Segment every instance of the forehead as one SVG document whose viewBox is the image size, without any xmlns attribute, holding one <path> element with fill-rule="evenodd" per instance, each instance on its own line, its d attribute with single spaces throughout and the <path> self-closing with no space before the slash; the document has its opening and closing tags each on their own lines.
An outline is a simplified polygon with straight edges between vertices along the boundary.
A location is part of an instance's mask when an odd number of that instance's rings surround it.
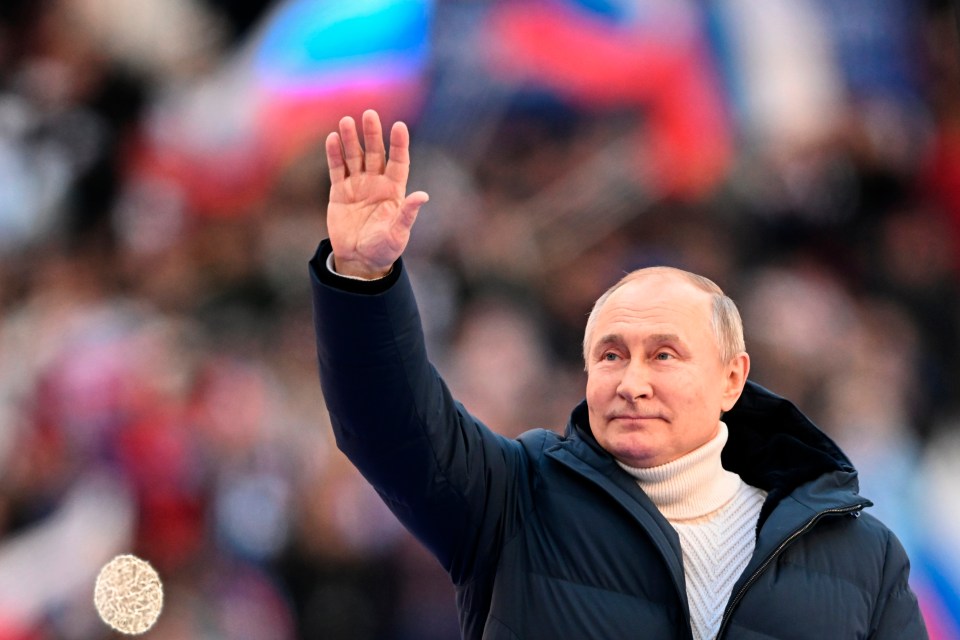
<svg viewBox="0 0 960 640">
<path fill-rule="evenodd" d="M 711 305 L 713 295 L 697 287 L 681 275 L 657 273 L 643 276 L 625 284 L 611 294 L 598 313 L 595 337 L 614 330 L 618 333 L 647 330 L 659 332 L 667 328 L 681 335 L 712 334 Z"/>
</svg>

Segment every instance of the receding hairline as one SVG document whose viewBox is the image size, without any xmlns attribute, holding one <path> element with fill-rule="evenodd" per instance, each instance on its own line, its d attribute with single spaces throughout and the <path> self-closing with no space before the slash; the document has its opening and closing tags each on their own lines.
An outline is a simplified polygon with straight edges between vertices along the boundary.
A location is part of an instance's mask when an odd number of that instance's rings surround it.
<svg viewBox="0 0 960 640">
<path fill-rule="evenodd" d="M 702 291 L 712 294 L 725 295 L 722 289 L 712 280 L 704 276 L 675 267 L 661 265 L 638 269 L 627 274 L 608 291 L 611 293 L 625 285 L 645 277 L 660 275 L 668 275 L 678 276 Z"/>
<path fill-rule="evenodd" d="M 584 335 L 583 352 L 585 367 L 588 362 L 591 337 L 600 312 L 610 297 L 617 291 L 627 285 L 647 277 L 656 276 L 674 276 L 709 295 L 712 301 L 711 320 L 721 351 L 722 357 L 727 358 L 732 357 L 735 353 L 726 353 L 728 349 L 724 339 L 725 327 L 716 326 L 718 321 L 726 323 L 725 315 L 734 315 L 739 337 L 735 350 L 744 350 L 742 332 L 742 324 L 735 304 L 714 281 L 706 277 L 680 268 L 663 265 L 639 268 L 626 274 L 603 293 L 596 301 L 588 317 Z"/>
</svg>

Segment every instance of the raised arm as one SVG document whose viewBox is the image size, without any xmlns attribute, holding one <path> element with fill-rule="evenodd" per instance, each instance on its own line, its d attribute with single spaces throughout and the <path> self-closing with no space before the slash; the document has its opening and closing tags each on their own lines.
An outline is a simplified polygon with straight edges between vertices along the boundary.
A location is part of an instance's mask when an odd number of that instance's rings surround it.
<svg viewBox="0 0 960 640">
<path fill-rule="evenodd" d="M 486 428 L 455 401 L 427 356 L 419 312 L 401 256 L 420 207 L 428 200 L 425 192 L 405 195 L 409 163 L 409 134 L 402 122 L 393 126 L 388 160 L 378 115 L 369 110 L 363 114 L 364 151 L 353 119 L 342 118 L 338 131 L 327 136 L 327 152 L 332 183 L 327 219 L 329 242 L 323 241 L 311 264 L 317 351 L 321 384 L 337 444 L 403 522 L 428 547 L 458 583 L 469 581 L 479 568 L 496 562 L 503 537 L 515 529 L 519 513 L 529 510 L 528 502 L 517 497 L 527 469 L 521 445 Z M 368 282 L 356 282 L 339 276 L 356 276 Z M 326 267 L 332 252 L 334 274 Z"/>
<path fill-rule="evenodd" d="M 363 148 L 354 118 L 347 116 L 339 121 L 339 132 L 332 132 L 326 139 L 326 150 L 331 182 L 330 198 L 327 214 L 327 227 L 332 246 L 336 271 L 343 275 L 372 279 L 384 276 L 407 246 L 412 226 L 421 207 L 430 198 L 423 190 L 406 195 L 409 170 L 409 131 L 404 123 L 396 122 L 391 129 L 389 157 L 386 152 L 380 118 L 374 110 L 366 110 L 362 116 Z"/>
</svg>

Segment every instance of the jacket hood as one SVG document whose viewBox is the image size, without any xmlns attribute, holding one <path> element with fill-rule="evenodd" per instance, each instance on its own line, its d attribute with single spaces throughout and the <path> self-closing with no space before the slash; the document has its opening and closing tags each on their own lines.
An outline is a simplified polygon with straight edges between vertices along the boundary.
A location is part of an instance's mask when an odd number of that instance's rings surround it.
<svg viewBox="0 0 960 640">
<path fill-rule="evenodd" d="M 745 482 L 768 492 L 768 498 L 760 517 L 761 523 L 780 499 L 802 485 L 826 474 L 835 473 L 843 479 L 845 489 L 853 493 L 858 491 L 857 474 L 851 462 L 841 449 L 791 402 L 773 393 L 752 381 L 748 381 L 738 403 L 722 417 L 728 428 L 729 438 L 722 454 L 723 467 L 738 474 Z M 573 411 L 566 433 L 567 437 L 583 440 L 598 454 L 610 457 L 600 446 L 590 429 L 587 404 L 584 400 Z"/>
</svg>

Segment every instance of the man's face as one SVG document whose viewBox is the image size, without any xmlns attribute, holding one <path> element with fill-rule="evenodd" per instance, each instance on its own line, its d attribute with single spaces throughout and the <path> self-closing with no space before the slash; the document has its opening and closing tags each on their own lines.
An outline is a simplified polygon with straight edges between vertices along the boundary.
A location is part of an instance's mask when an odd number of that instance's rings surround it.
<svg viewBox="0 0 960 640">
<path fill-rule="evenodd" d="M 599 312 L 589 342 L 586 397 L 588 402 L 590 427 L 599 444 L 620 461 L 632 467 L 654 467 L 673 460 L 699 447 L 716 435 L 721 412 L 731 408 L 739 396 L 745 382 L 749 366 L 747 354 L 740 354 L 727 363 L 721 362 L 720 349 L 711 325 L 712 297 L 678 274 L 653 273 L 630 282 L 613 292 Z"/>
</svg>

